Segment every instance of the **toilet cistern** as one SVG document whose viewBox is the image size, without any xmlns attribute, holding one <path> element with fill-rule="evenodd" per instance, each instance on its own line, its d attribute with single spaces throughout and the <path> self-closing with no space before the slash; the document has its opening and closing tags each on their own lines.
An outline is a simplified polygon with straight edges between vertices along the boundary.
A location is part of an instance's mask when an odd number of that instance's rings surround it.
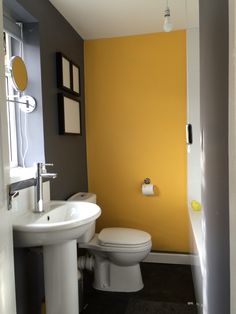
<svg viewBox="0 0 236 314">
<path fill-rule="evenodd" d="M 35 207 L 34 212 L 38 213 L 42 213 L 44 211 L 43 206 L 43 178 L 52 179 L 56 178 L 57 177 L 57 173 L 47 173 L 47 171 L 46 167 L 48 166 L 52 166 L 55 164 L 49 163 L 37 163 L 37 167 L 35 181 Z"/>
</svg>

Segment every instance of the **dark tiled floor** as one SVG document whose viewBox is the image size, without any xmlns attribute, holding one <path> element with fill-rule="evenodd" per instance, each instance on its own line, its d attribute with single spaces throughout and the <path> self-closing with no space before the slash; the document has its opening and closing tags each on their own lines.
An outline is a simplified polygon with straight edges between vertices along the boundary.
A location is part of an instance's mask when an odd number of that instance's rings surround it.
<svg viewBox="0 0 236 314">
<path fill-rule="evenodd" d="M 83 314 L 125 314 L 128 304 L 131 299 L 136 299 L 160 302 L 169 302 L 186 304 L 188 302 L 195 302 L 194 290 L 193 286 L 191 270 L 190 266 L 180 265 L 161 264 L 143 263 L 142 262 L 141 267 L 144 283 L 144 287 L 141 291 L 133 293 L 119 293 L 103 292 L 92 289 L 91 283 L 92 279 L 91 274 L 85 274 L 84 279 L 84 307 Z"/>
</svg>

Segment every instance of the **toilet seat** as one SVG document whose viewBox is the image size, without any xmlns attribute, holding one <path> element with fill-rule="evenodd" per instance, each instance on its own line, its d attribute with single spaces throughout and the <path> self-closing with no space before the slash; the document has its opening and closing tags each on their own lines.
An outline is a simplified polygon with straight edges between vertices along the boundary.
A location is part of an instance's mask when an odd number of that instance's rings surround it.
<svg viewBox="0 0 236 314">
<path fill-rule="evenodd" d="M 103 246 L 110 247 L 142 247 L 149 243 L 151 240 L 151 236 L 146 232 L 140 230 L 127 228 L 120 228 L 117 227 L 113 228 L 104 228 L 98 235 L 98 243 Z"/>
<path fill-rule="evenodd" d="M 89 250 L 93 250 L 103 252 L 125 253 L 137 253 L 152 249 L 151 248 L 152 244 L 151 240 L 145 243 L 137 245 L 111 245 L 101 245 L 99 242 L 98 238 L 98 234 L 95 234 L 94 236 L 89 242 L 81 243 L 78 244 L 80 248 L 85 248 Z"/>
</svg>

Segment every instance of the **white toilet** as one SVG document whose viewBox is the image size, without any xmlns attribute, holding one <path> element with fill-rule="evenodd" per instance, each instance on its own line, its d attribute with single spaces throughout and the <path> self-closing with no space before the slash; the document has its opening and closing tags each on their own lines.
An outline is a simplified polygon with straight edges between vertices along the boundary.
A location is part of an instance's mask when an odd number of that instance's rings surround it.
<svg viewBox="0 0 236 314">
<path fill-rule="evenodd" d="M 105 228 L 98 234 L 95 233 L 95 222 L 92 227 L 82 237 L 78 239 L 78 244 L 80 248 L 86 248 L 94 258 L 94 280 L 93 287 L 98 290 L 118 292 L 132 292 L 140 290 L 143 288 L 143 282 L 139 263 L 149 254 L 152 245 L 151 240 L 151 236 L 147 233 L 140 230 L 125 228 Z M 67 199 L 70 201 L 84 201 L 96 203 L 96 195 L 91 193 L 78 193 Z"/>
</svg>

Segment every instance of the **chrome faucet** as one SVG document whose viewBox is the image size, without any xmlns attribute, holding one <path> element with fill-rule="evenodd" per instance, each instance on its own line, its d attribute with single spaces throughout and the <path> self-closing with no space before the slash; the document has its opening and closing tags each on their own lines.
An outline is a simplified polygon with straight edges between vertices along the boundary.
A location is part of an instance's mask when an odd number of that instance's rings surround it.
<svg viewBox="0 0 236 314">
<path fill-rule="evenodd" d="M 40 213 L 44 211 L 43 204 L 43 178 L 53 179 L 57 177 L 57 173 L 47 173 L 47 171 L 46 167 L 49 166 L 53 166 L 53 164 L 45 163 L 47 164 L 41 163 L 37 163 L 37 167 L 35 181 L 35 207 L 34 211 L 38 213 Z"/>
</svg>

